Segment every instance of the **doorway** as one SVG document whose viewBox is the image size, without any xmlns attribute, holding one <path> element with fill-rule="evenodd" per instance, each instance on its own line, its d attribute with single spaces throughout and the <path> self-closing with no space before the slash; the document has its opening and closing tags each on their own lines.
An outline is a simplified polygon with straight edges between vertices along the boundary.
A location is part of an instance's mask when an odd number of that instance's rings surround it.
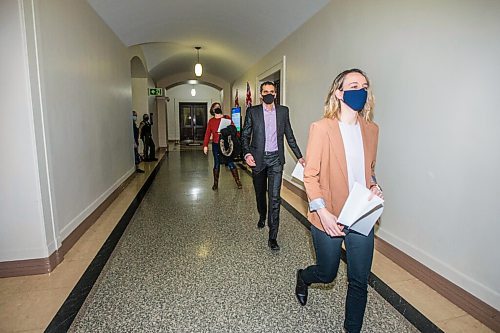
<svg viewBox="0 0 500 333">
<path fill-rule="evenodd" d="M 280 62 L 264 71 L 256 77 L 256 96 L 260 91 L 260 86 L 263 82 L 268 81 L 274 82 L 276 89 L 276 104 L 282 105 L 286 105 L 286 85 L 285 87 L 286 79 L 286 56 L 284 56 Z"/>
<path fill-rule="evenodd" d="M 180 145 L 193 145 L 198 146 L 202 145 L 207 124 L 207 103 L 179 103 L 180 139 Z"/>
<path fill-rule="evenodd" d="M 259 81 L 259 87 L 264 82 L 269 81 L 274 83 L 275 85 L 276 98 L 275 103 L 278 105 L 282 104 L 281 103 L 281 83 L 280 85 L 281 71 L 279 70 L 275 72 L 268 76 L 260 80 Z"/>
</svg>

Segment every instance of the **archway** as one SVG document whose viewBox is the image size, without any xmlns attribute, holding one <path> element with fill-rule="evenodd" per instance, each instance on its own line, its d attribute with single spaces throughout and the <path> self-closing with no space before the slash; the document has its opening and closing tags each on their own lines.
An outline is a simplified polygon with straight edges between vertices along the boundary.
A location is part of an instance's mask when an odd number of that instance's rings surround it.
<svg viewBox="0 0 500 333">
<path fill-rule="evenodd" d="M 198 80 L 184 80 L 180 81 L 172 82 L 165 87 L 165 96 L 167 103 L 169 130 L 169 141 L 176 144 L 180 144 L 184 146 L 199 146 L 201 147 L 207 123 L 210 118 L 209 109 L 212 103 L 217 102 L 221 103 L 224 98 L 223 93 L 223 89 L 217 85 L 209 82 Z M 194 95 L 192 90 L 195 90 Z M 230 112 L 230 110 L 225 111 Z"/>
</svg>

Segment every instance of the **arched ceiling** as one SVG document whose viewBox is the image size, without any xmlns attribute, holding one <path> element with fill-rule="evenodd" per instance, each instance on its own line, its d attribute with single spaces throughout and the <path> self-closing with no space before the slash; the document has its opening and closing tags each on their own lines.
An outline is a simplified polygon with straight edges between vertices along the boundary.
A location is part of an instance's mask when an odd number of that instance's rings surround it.
<svg viewBox="0 0 500 333">
<path fill-rule="evenodd" d="M 331 0 L 170 0 L 87 0 L 97 13 L 127 46 L 140 45 L 145 56 L 150 75 L 156 80 L 182 72 L 192 71 L 196 60 L 195 46 L 201 46 L 200 57 L 204 72 L 220 77 L 230 82 L 234 81 L 256 62 L 327 4 Z"/>
</svg>

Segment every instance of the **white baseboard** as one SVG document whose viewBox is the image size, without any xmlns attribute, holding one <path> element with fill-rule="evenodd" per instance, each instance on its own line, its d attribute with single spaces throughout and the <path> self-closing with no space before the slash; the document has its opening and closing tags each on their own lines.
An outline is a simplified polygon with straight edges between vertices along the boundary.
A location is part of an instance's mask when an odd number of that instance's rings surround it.
<svg viewBox="0 0 500 333">
<path fill-rule="evenodd" d="M 60 231 L 60 239 L 63 240 L 68 236 L 93 212 L 106 200 L 108 196 L 112 194 L 125 180 L 135 172 L 135 166 L 128 171 L 121 177 L 109 188 L 103 193 L 93 202 L 88 206 L 79 214 L 64 227 Z"/>
</svg>

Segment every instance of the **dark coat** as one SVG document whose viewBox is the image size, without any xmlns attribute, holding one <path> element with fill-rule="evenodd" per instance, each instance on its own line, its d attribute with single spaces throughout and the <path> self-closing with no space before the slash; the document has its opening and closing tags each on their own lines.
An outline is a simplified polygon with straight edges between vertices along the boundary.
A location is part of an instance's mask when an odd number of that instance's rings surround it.
<svg viewBox="0 0 500 333">
<path fill-rule="evenodd" d="M 221 151 L 220 157 L 223 163 L 227 162 L 228 156 L 232 160 L 239 158 L 241 154 L 241 144 L 237 131 L 236 127 L 234 125 L 230 125 L 225 128 L 221 130 L 219 140 L 220 153 Z"/>
<path fill-rule="evenodd" d="M 263 163 L 266 137 L 265 132 L 265 125 L 262 105 L 257 105 L 247 109 L 246 113 L 244 126 L 242 132 L 242 147 L 244 156 L 249 153 L 253 155 L 256 163 L 255 172 L 260 172 L 263 168 Z M 303 158 L 301 152 L 296 142 L 290 122 L 289 117 L 289 111 L 288 107 L 280 105 L 276 105 L 276 115 L 277 137 L 278 151 L 281 164 L 285 165 L 284 148 L 284 138 L 286 137 L 287 142 L 297 159 Z"/>
</svg>

